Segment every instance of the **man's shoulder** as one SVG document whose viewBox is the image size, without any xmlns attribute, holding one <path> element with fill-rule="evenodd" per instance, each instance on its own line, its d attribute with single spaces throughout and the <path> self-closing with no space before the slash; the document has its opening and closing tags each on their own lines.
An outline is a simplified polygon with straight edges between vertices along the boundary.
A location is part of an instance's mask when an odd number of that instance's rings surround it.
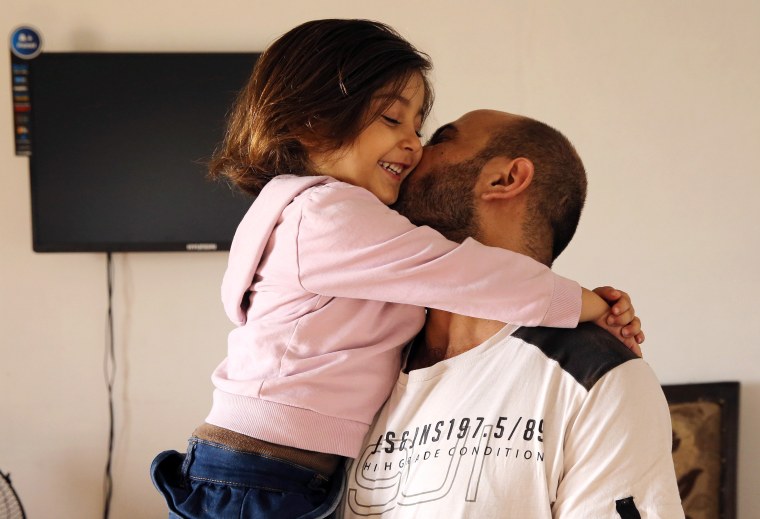
<svg viewBox="0 0 760 519">
<path fill-rule="evenodd" d="M 587 390 L 591 389 L 599 380 L 612 370 L 629 361 L 639 358 L 612 335 L 596 325 L 589 323 L 582 323 L 576 328 L 570 329 L 537 327 L 533 328 L 521 328 L 512 333 L 514 337 L 534 346 L 549 358 L 557 362 L 559 366 Z"/>
</svg>

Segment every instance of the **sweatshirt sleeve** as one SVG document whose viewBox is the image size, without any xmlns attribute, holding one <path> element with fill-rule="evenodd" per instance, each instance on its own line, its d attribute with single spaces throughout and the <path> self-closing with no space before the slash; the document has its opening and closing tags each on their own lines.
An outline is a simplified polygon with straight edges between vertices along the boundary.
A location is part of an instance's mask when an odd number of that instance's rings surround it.
<svg viewBox="0 0 760 519">
<path fill-rule="evenodd" d="M 302 206 L 296 246 L 300 283 L 307 291 L 328 296 L 375 300 L 434 308 L 469 316 L 529 326 L 576 327 L 580 315 L 581 291 L 578 284 L 554 273 L 546 266 L 524 255 L 496 247 L 488 247 L 468 237 L 462 244 L 450 241 L 429 227 L 417 227 L 404 217 L 384 205 L 368 191 L 343 183 L 333 183 L 310 190 Z"/>
</svg>

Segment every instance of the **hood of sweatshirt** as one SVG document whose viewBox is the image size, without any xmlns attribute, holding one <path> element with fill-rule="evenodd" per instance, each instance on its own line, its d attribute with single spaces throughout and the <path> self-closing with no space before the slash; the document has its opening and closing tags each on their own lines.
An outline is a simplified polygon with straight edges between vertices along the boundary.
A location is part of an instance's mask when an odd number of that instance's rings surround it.
<svg viewBox="0 0 760 519">
<path fill-rule="evenodd" d="M 230 320 L 238 326 L 245 325 L 248 296 L 256 272 L 271 234 L 282 212 L 300 193 L 313 186 L 335 180 L 326 176 L 311 176 L 279 175 L 267 183 L 243 218 L 238 226 L 231 245 L 227 267 L 221 287 L 221 296 L 225 311 Z"/>
</svg>

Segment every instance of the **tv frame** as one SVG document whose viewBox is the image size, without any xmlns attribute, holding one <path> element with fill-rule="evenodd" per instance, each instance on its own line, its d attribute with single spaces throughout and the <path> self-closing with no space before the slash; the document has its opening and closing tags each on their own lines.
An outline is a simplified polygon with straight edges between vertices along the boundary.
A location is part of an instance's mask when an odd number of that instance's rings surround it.
<svg viewBox="0 0 760 519">
<path fill-rule="evenodd" d="M 187 60 L 205 63 L 217 60 L 229 60 L 247 63 L 240 71 L 240 81 L 223 93 L 227 98 L 225 113 L 219 114 L 219 131 L 214 143 L 218 144 L 223 137 L 224 119 L 238 92 L 243 86 L 260 54 L 256 52 L 44 52 L 30 62 L 29 84 L 31 97 L 31 116 L 30 127 L 32 152 L 29 158 L 30 182 L 32 209 L 32 226 L 33 248 L 36 252 L 123 252 L 224 251 L 229 249 L 237 223 L 252 202 L 251 198 L 223 182 L 207 181 L 216 205 L 211 208 L 203 208 L 206 217 L 213 217 L 214 207 L 220 208 L 218 197 L 227 198 L 227 191 L 234 208 L 235 214 L 234 218 L 225 211 L 225 218 L 234 224 L 225 238 L 216 237 L 212 240 L 205 239 L 159 240 L 153 239 L 143 240 L 138 236 L 116 241 L 81 240 L 69 241 L 42 236 L 40 231 L 41 205 L 38 200 L 39 183 L 35 150 L 39 151 L 35 122 L 40 120 L 39 106 L 35 102 L 35 94 L 37 87 L 35 71 L 41 60 L 56 60 L 77 59 L 92 60 L 94 64 L 99 60 L 145 60 L 153 63 L 162 61 L 168 63 L 180 60 Z M 209 158 L 213 149 L 198 150 L 195 167 L 205 176 L 205 166 L 202 161 Z M 167 195 L 175 196 L 182 194 L 181 186 L 167 185 Z"/>
</svg>

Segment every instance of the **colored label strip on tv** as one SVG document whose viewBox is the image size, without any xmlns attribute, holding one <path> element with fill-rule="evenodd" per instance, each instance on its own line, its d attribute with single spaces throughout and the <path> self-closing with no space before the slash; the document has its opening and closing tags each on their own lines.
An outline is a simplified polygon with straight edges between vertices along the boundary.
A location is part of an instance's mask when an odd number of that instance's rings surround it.
<svg viewBox="0 0 760 519">
<path fill-rule="evenodd" d="M 30 66 L 29 61 L 40 54 L 42 47 L 42 40 L 37 30 L 27 26 L 22 26 L 13 31 L 10 38 L 11 64 L 11 91 L 12 95 L 15 148 L 16 155 L 23 156 L 31 156 L 31 103 L 29 90 L 30 86 Z"/>
</svg>

